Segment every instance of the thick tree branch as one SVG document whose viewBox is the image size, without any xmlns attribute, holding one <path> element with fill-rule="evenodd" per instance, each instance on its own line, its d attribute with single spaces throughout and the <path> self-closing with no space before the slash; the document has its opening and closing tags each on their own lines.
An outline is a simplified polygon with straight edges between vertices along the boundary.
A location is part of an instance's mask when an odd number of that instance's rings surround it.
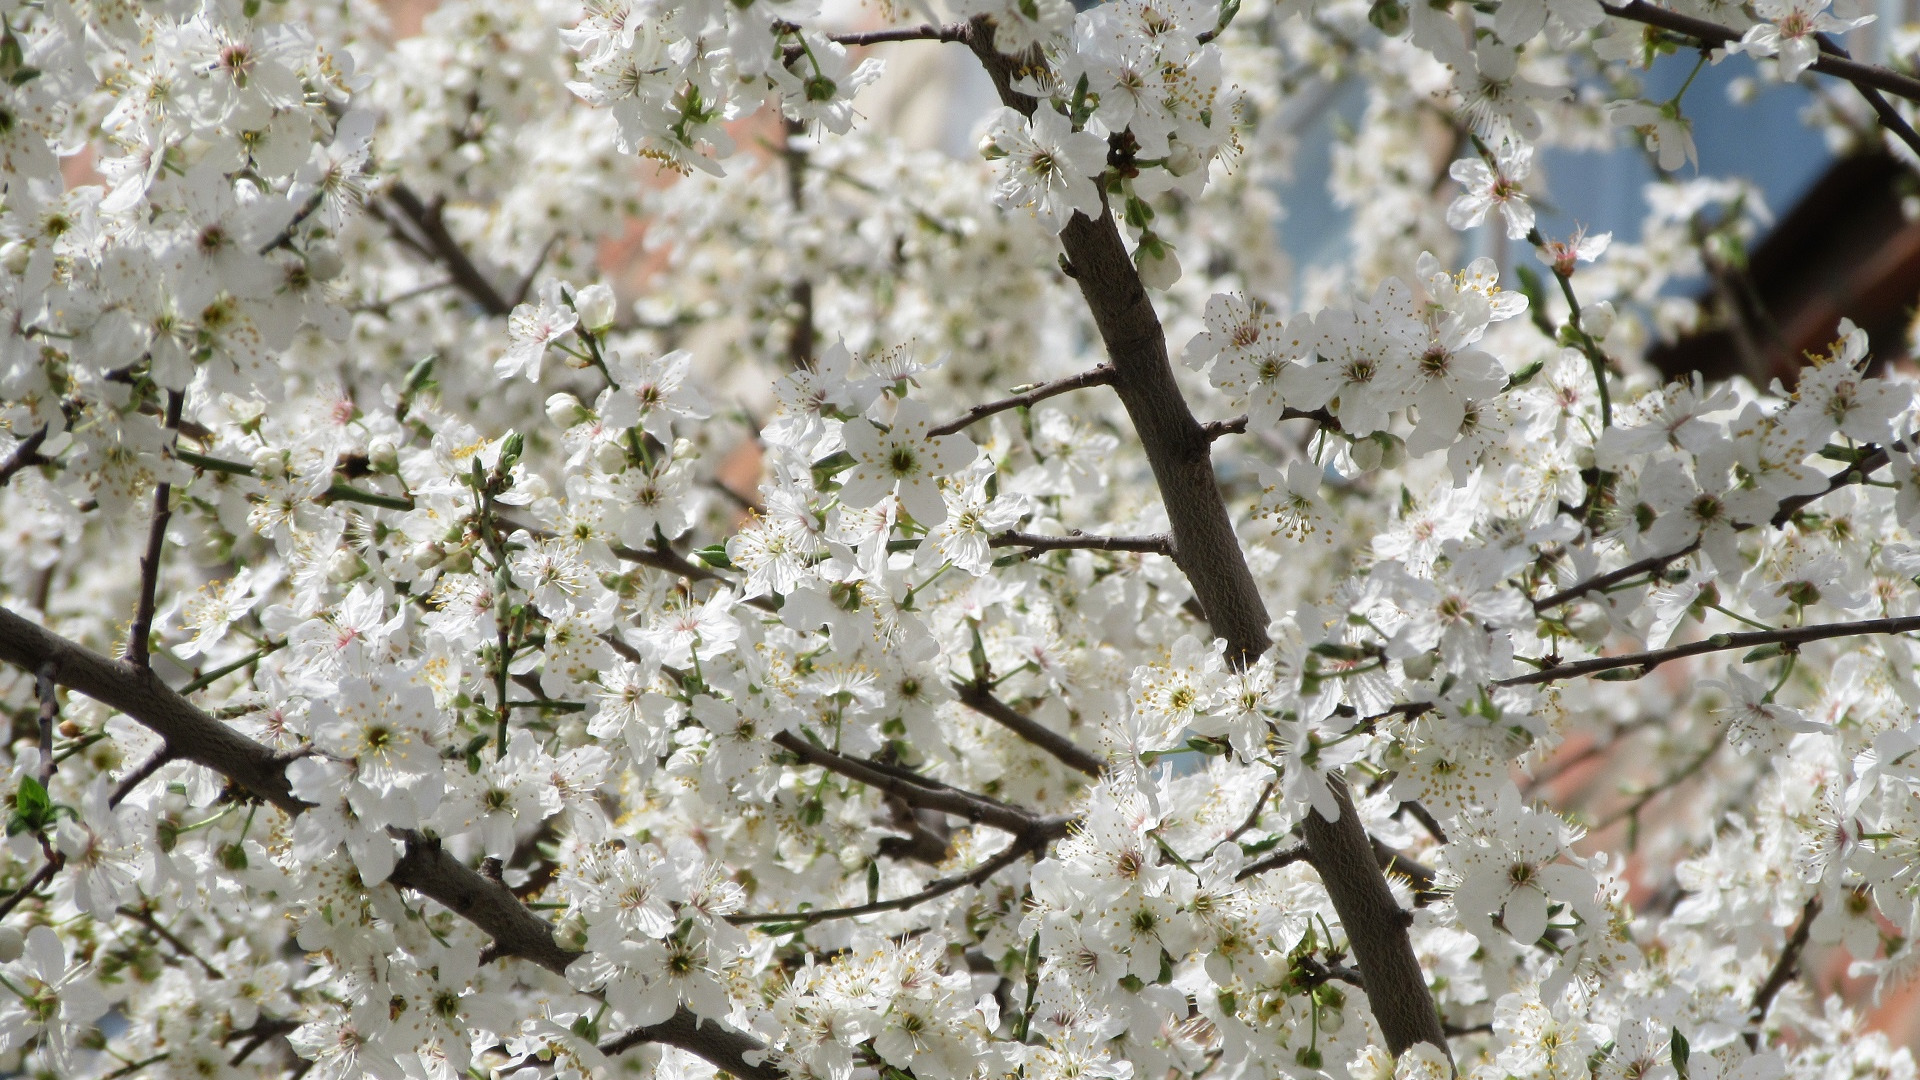
<svg viewBox="0 0 1920 1080">
<path fill-rule="evenodd" d="M 754 1038 L 714 1020 L 701 1020 L 683 1006 L 669 1019 L 658 1024 L 634 1029 L 599 1045 L 598 1049 L 611 1058 L 646 1043 L 668 1045 L 687 1051 L 741 1080 L 782 1080 L 783 1072 L 769 1063 L 767 1049 Z"/>
<path fill-rule="evenodd" d="M 988 688 L 978 683 L 955 683 L 954 687 L 963 705 L 996 722 L 1049 754 L 1070 768 L 1096 778 L 1104 771 L 1105 763 L 1063 735 L 1024 715 L 993 695 Z"/>
<path fill-rule="evenodd" d="M 1113 385 L 1141 440 L 1171 525 L 1175 562 L 1183 570 L 1214 633 L 1226 641 L 1228 658 L 1244 665 L 1269 649 L 1268 612 L 1242 550 L 1212 468 L 1211 447 L 1214 437 L 1192 414 L 1174 376 L 1161 323 L 1110 212 L 1093 219 L 1076 212 L 1059 235 L 1066 257 L 1111 359 Z M 1343 809 L 1340 821 L 1330 822 L 1310 811 L 1306 824 L 1307 843 L 1368 981 L 1368 999 L 1390 1049 L 1396 1055 L 1422 1040 L 1448 1052 L 1439 1017 L 1407 934 L 1405 913 L 1397 907 L 1341 779 L 1334 784 Z M 1031 117 L 1039 103 L 1014 88 L 1014 63 L 995 49 L 991 24 L 978 18 L 970 26 L 969 44 L 988 72 L 1003 103 Z"/>
<path fill-rule="evenodd" d="M 294 795 L 284 773 L 287 758 L 207 715 L 164 684 L 151 670 L 94 653 L 0 607 L 0 659 L 32 671 L 49 660 L 58 666 L 58 682 L 129 716 L 163 738 L 169 753 L 218 771 L 248 795 L 296 816 L 308 806 Z M 561 976 L 580 954 L 557 943 L 551 925 L 520 902 L 502 882 L 487 878 L 443 849 L 438 841 L 409 830 L 390 830 L 406 847 L 389 880 L 395 887 L 414 890 L 473 923 L 494 939 L 485 959 L 519 957 Z M 780 1072 L 768 1066 L 747 1064 L 747 1055 L 765 1052 L 757 1040 L 712 1021 L 700 1022 L 684 1008 L 666 1022 L 628 1033 L 626 1048 L 648 1040 L 681 1047 L 746 1080 L 780 1080 Z M 59 868 L 57 859 L 43 867 L 21 890 L 0 905 L 0 917 L 49 880 Z"/>
<path fill-rule="evenodd" d="M 1399 906 L 1381 869 L 1373 842 L 1360 821 L 1343 777 L 1336 775 L 1327 780 L 1339 806 L 1339 817 L 1331 822 L 1316 812 L 1307 814 L 1302 824 L 1314 866 L 1328 890 L 1368 987 L 1368 1000 L 1392 1052 L 1397 1056 L 1415 1043 L 1425 1041 L 1449 1053 L 1444 1032 L 1406 929 L 1412 917 Z"/>
<path fill-rule="evenodd" d="M 1114 372 L 1111 365 L 1102 365 L 1075 375 L 1030 387 L 1009 397 L 974 406 L 958 417 L 930 428 L 928 432 L 929 436 L 936 437 L 955 433 L 982 419 L 997 413 L 1030 406 L 1046 399 L 1079 389 L 1112 383 Z"/>
</svg>

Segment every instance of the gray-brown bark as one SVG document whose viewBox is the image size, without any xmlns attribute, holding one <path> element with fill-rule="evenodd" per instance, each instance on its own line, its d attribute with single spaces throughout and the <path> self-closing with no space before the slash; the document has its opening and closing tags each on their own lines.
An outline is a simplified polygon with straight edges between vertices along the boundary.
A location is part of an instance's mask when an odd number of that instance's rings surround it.
<svg viewBox="0 0 1920 1080">
<path fill-rule="evenodd" d="M 1133 423 L 1154 474 L 1171 527 L 1174 559 L 1184 572 L 1214 632 L 1226 640 L 1229 657 L 1246 664 L 1269 648 L 1268 615 L 1216 481 L 1211 460 L 1212 433 L 1193 416 L 1175 380 L 1161 323 L 1110 213 L 1093 220 L 1077 212 L 1059 235 L 1066 257 L 1109 355 L 1114 374 L 1111 383 Z M 1407 933 L 1405 912 L 1397 906 L 1340 778 L 1332 781 L 1343 811 L 1336 823 L 1310 812 L 1305 832 L 1312 860 L 1333 900 L 1366 981 L 1369 1002 L 1391 1051 L 1396 1054 L 1423 1040 L 1446 1050 L 1445 1034 Z M 1031 116 L 1037 101 L 1013 88 L 1014 63 L 994 50 L 990 25 L 976 19 L 969 44 L 988 72 L 1004 104 Z"/>
<path fill-rule="evenodd" d="M 209 716 L 163 683 L 150 669 L 103 656 L 55 634 L 5 608 L 0 608 L 0 659 L 34 672 L 51 661 L 59 683 L 129 716 L 162 738 L 171 756 L 203 765 L 223 775 L 244 793 L 296 816 L 309 806 L 294 795 L 284 773 L 287 758 Z M 550 924 L 519 901 L 503 883 L 484 876 L 443 849 L 438 841 L 409 830 L 394 830 L 406 849 L 389 879 L 394 886 L 415 891 L 475 924 L 494 939 L 490 958 L 519 957 L 559 975 L 580 955 L 557 942 Z M 779 1080 L 783 1073 L 766 1063 L 750 1064 L 748 1058 L 766 1050 L 755 1039 L 713 1021 L 701 1022 L 683 1008 L 666 1022 L 626 1033 L 614 1042 L 623 1050 L 647 1041 L 680 1047 L 745 1080 Z"/>
</svg>

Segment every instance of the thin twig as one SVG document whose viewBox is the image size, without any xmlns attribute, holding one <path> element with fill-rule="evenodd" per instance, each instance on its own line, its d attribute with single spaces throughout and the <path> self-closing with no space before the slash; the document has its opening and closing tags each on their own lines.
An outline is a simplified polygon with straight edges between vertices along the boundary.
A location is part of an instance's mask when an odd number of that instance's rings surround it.
<svg viewBox="0 0 1920 1080">
<path fill-rule="evenodd" d="M 1744 1037 L 1750 1052 L 1758 1052 L 1760 1029 L 1775 998 L 1798 974 L 1798 964 L 1808 942 L 1813 922 L 1820 912 L 1822 901 L 1817 892 L 1804 903 L 1799 922 L 1787 941 L 1774 966 L 1756 992 L 1748 1011 L 1754 1029 L 1745 1033 Z"/>
<path fill-rule="evenodd" d="M 115 910 L 118 914 L 138 922 L 182 955 L 196 962 L 210 978 L 224 981 L 226 974 L 201 956 L 170 930 L 158 922 L 150 910 L 144 907 L 121 906 Z"/>
<path fill-rule="evenodd" d="M 1617 5 L 1606 3 L 1602 7 L 1609 15 L 1666 29 L 1698 40 L 1709 45 L 1723 45 L 1742 38 L 1741 32 L 1720 24 L 1656 6 L 1643 0 L 1633 0 Z M 1909 100 L 1920 101 L 1920 80 L 1880 66 L 1863 64 L 1835 54 L 1823 54 L 1812 65 L 1814 70 L 1864 86 L 1887 92 Z"/>
<path fill-rule="evenodd" d="M 1087 371 L 1050 382 L 1031 386 L 1006 398 L 974 406 L 958 417 L 929 429 L 928 434 L 936 437 L 955 433 L 988 416 L 1013 409 L 1028 407 L 1054 396 L 1089 387 L 1109 384 L 1113 380 L 1114 370 L 1111 364 L 1103 364 Z"/>
<path fill-rule="evenodd" d="M 1639 814 L 1657 797 L 1672 790 L 1699 772 L 1717 753 L 1724 741 L 1716 730 L 1715 736 L 1704 745 L 1689 762 L 1673 773 L 1643 790 L 1626 806 L 1608 815 L 1593 826 L 1591 832 L 1598 833 L 1624 820 L 1637 820 Z"/>
<path fill-rule="evenodd" d="M 175 758 L 174 753 L 164 745 L 145 762 L 122 779 L 110 796 L 108 804 L 110 808 L 116 807 L 128 797 L 143 783 L 159 770 Z"/>
<path fill-rule="evenodd" d="M 945 43 L 966 41 L 968 26 L 963 24 L 927 25 L 867 32 L 830 35 L 831 40 L 846 46 L 867 46 L 884 43 L 911 41 L 933 41 Z"/>
<path fill-rule="evenodd" d="M 528 296 L 536 278 L 560 238 L 560 233 L 555 233 L 548 238 L 527 271 L 521 277 L 513 290 L 511 301 L 512 306 L 519 306 Z"/>
<path fill-rule="evenodd" d="M 817 745 L 792 732 L 780 732 L 771 741 L 809 764 L 817 765 L 896 797 L 916 808 L 939 811 L 1020 836 L 1039 831 L 1051 838 L 1063 835 L 1072 819 L 1060 816 L 1042 817 L 981 795 L 951 787 L 904 770 L 849 758 Z"/>
<path fill-rule="evenodd" d="M 1511 686 L 1549 683 L 1601 672 L 1641 667 L 1649 672 L 1662 663 L 1690 656 L 1770 645 L 1795 646 L 1815 641 L 1844 637 L 1902 634 L 1920 630 L 1920 616 L 1904 616 L 1758 631 L 1717 634 L 1703 640 L 1641 652 L 1598 657 L 1544 667 L 1540 670 L 1496 681 L 1494 685 Z"/>
<path fill-rule="evenodd" d="M 290 246 L 293 238 L 302 224 L 321 207 L 326 194 L 326 188 L 322 187 L 313 192 L 284 228 L 274 237 L 258 249 L 258 254 L 263 257 L 283 246 Z"/>
<path fill-rule="evenodd" d="M 1065 536 L 1053 536 L 1009 530 L 992 537 L 989 542 L 991 547 L 1021 547 L 1034 554 L 1059 550 L 1093 550 L 1115 552 L 1135 552 L 1172 556 L 1174 552 L 1172 538 L 1168 533 L 1138 536 L 1115 536 L 1091 535 L 1072 530 Z"/>
<path fill-rule="evenodd" d="M 14 474 L 27 466 L 44 461 L 37 452 L 48 436 L 50 428 L 44 426 L 20 441 L 5 463 L 0 465 L 0 486 L 5 486 Z"/>
<path fill-rule="evenodd" d="M 487 313 L 497 317 L 509 314 L 513 306 L 478 268 L 446 228 L 439 203 L 428 204 L 403 183 L 396 183 L 387 192 L 385 198 L 370 204 L 397 237 L 443 266 L 456 286 Z"/>
<path fill-rule="evenodd" d="M 158 580 L 166 532 L 171 518 L 171 484 L 165 482 L 156 485 L 147 545 L 140 561 L 141 574 L 140 593 L 127 644 L 126 659 L 137 667 L 147 667 L 149 662 L 149 643 L 155 611 Z M 184 393 L 169 390 L 164 427 L 177 433 L 184 401 Z"/>
<path fill-rule="evenodd" d="M 1696 539 L 1682 548 L 1669 554 L 1647 557 L 1592 577 L 1534 601 L 1533 606 L 1536 613 L 1544 613 L 1593 592 L 1602 592 L 1645 573 L 1653 573 L 1699 550 L 1702 542 Z M 1856 462 L 1830 476 L 1825 487 L 1817 492 L 1781 499 L 1768 523 L 1775 528 L 1783 526 L 1805 507 L 1844 487 L 1863 482 L 1891 459 L 1887 448 L 1874 447 Z M 1739 522 L 1733 525 L 1734 531 L 1745 531 L 1755 527 L 1755 523 Z M 1897 442 L 1894 449 L 1904 449 Z"/>
<path fill-rule="evenodd" d="M 1342 431 L 1338 418 L 1326 408 L 1303 410 L 1288 407 L 1283 409 L 1278 419 L 1282 422 L 1294 420 L 1309 420 L 1327 431 Z M 1212 421 L 1202 424 L 1202 430 L 1210 442 L 1231 434 L 1244 434 L 1248 430 L 1250 416 L 1244 414 L 1225 420 Z"/>
<path fill-rule="evenodd" d="M 60 870 L 64 863 L 64 857 L 57 852 L 19 889 L 0 903 L 0 919 L 4 919 L 21 902 L 46 884 Z"/>
<path fill-rule="evenodd" d="M 1256 825 L 1268 802 L 1278 786 L 1278 780 L 1271 780 L 1266 783 L 1249 812 L 1240 824 L 1222 839 L 1222 843 L 1234 842 Z"/>
<path fill-rule="evenodd" d="M 228 1033 L 222 1041 L 224 1045 L 238 1038 L 248 1039 L 230 1061 L 231 1066 L 239 1066 L 261 1046 L 276 1036 L 288 1034 L 302 1026 L 299 1022 L 294 1020 L 261 1016 L 251 1027 Z"/>
<path fill-rule="evenodd" d="M 1920 157 L 1920 135 L 1877 89 L 1859 82 L 1853 82 L 1855 88 L 1874 111 L 1880 124 L 1903 141 L 1916 155 Z M 1851 54 L 1825 34 L 1815 34 L 1815 39 L 1822 52 L 1844 60 L 1851 60 Z"/>
<path fill-rule="evenodd" d="M 1305 845 L 1301 844 L 1281 851 L 1243 867 L 1236 875 L 1236 881 L 1242 881 L 1268 871 L 1285 867 L 1304 860 L 1310 860 L 1310 853 Z"/>
<path fill-rule="evenodd" d="M 1075 770 L 1096 778 L 1104 771 L 1105 762 L 1080 747 L 1067 737 L 1024 715 L 993 695 L 984 684 L 974 682 L 954 684 L 962 704 L 1001 725 Z"/>
<path fill-rule="evenodd" d="M 972 871 L 936 880 L 912 895 L 848 907 L 795 912 L 730 915 L 726 920 L 736 925 L 752 925 L 772 923 L 790 923 L 802 926 L 810 926 L 824 921 L 908 909 L 966 887 L 979 885 L 1026 854 L 1044 848 L 1049 838 L 1042 836 L 1019 836 L 1006 848 Z"/>
</svg>

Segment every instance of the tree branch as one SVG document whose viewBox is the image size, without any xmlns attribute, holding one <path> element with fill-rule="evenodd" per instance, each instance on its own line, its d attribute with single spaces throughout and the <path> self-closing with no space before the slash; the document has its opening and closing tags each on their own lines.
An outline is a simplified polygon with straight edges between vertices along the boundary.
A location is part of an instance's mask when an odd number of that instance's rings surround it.
<svg viewBox="0 0 1920 1080">
<path fill-rule="evenodd" d="M 1112 383 L 1115 371 L 1111 365 L 1102 365 L 1087 371 L 1050 382 L 1032 386 L 1007 398 L 974 406 L 958 417 L 928 429 L 929 436 L 936 437 L 955 433 L 988 416 L 1013 409 L 1029 407 L 1043 400 L 1079 389 Z"/>
<path fill-rule="evenodd" d="M 1343 776 L 1333 775 L 1327 781 L 1338 803 L 1338 818 L 1330 822 L 1316 811 L 1307 814 L 1302 823 L 1313 865 L 1326 886 L 1368 986 L 1368 1000 L 1395 1057 L 1417 1042 L 1429 1042 L 1451 1056 L 1440 1020 L 1406 931 L 1412 916 L 1399 906 L 1383 873 L 1372 840 L 1361 823 Z"/>
<path fill-rule="evenodd" d="M 170 688 L 149 669 L 94 653 L 0 607 L 0 659 L 31 670 L 50 660 L 57 664 L 60 683 L 123 713 L 161 736 L 171 754 L 216 770 L 248 794 L 295 816 L 308 806 L 293 795 L 284 773 L 286 758 L 202 712 Z M 502 882 L 488 879 L 444 850 L 438 841 L 410 830 L 388 830 L 406 846 L 388 881 L 397 888 L 411 889 L 463 917 L 494 939 L 484 958 L 520 957 L 561 976 L 580 954 L 557 943 L 551 925 L 520 902 Z M 778 1069 L 746 1063 L 746 1055 L 765 1052 L 759 1042 L 716 1021 L 700 1021 L 683 1008 L 665 1023 L 627 1033 L 632 1042 L 656 1041 L 686 1049 L 744 1080 L 781 1080 Z M 60 869 L 58 858 L 43 867 L 20 891 L 0 904 L 1 918 Z"/>
<path fill-rule="evenodd" d="M 1591 592 L 1602 592 L 1644 573 L 1656 572 L 1699 550 L 1701 542 L 1697 539 L 1673 553 L 1644 558 L 1607 572 L 1602 573 L 1534 601 L 1533 606 L 1536 613 L 1543 613 L 1577 599 Z M 1871 474 L 1890 462 L 1890 454 L 1886 448 L 1873 448 L 1854 464 L 1832 475 L 1822 491 L 1781 499 L 1768 523 L 1775 528 L 1782 527 L 1807 506 L 1844 487 L 1865 481 Z M 1732 527 L 1738 532 L 1756 527 L 1754 523 L 1738 522 Z"/>
<path fill-rule="evenodd" d="M 1662 28 L 1696 39 L 1708 45 L 1723 45 L 1741 39 L 1741 33 L 1723 25 L 1656 6 L 1643 0 L 1632 0 L 1616 6 L 1603 1 L 1603 8 L 1613 16 Z M 1811 67 L 1820 72 L 1913 101 L 1920 101 L 1920 80 L 1882 67 L 1859 63 L 1843 56 L 1827 53 L 1817 58 Z"/>
<path fill-rule="evenodd" d="M 0 467 L 0 487 L 5 486 L 15 474 L 25 467 L 44 461 L 37 452 L 48 436 L 50 428 L 44 426 L 18 442 L 10 456 Z"/>
<path fill-rule="evenodd" d="M 166 533 L 171 517 L 171 483 L 160 483 L 155 486 L 152 514 L 146 548 L 140 560 L 141 578 L 139 597 L 129 633 L 126 657 L 134 666 L 145 668 L 149 660 L 149 642 L 157 599 L 157 586 Z M 169 391 L 165 419 L 166 429 L 178 431 L 185 396 L 179 391 Z"/>
<path fill-rule="evenodd" d="M 1809 940 L 1812 924 L 1823 906 L 1820 896 L 1817 892 L 1804 903 L 1800 920 L 1784 946 L 1782 952 L 1767 977 L 1757 989 L 1748 1011 L 1749 1016 L 1756 1028 L 1743 1034 L 1749 1050 L 1757 1053 L 1760 1036 L 1759 1026 L 1763 1024 L 1773 1002 L 1778 995 L 1798 974 L 1798 963 Z"/>
<path fill-rule="evenodd" d="M 1104 770 L 1106 763 L 1080 747 L 1069 738 L 1022 714 L 993 695 L 987 687 L 979 683 L 957 683 L 953 687 L 966 707 L 996 722 L 1076 771 L 1098 778 Z"/>
<path fill-rule="evenodd" d="M 867 46 L 884 43 L 910 41 L 935 41 L 945 43 L 966 41 L 968 30 L 966 24 L 930 25 L 857 33 L 830 35 L 830 39 L 840 44 L 851 46 Z"/>
<path fill-rule="evenodd" d="M 1105 536 L 1084 534 L 1075 529 L 1064 536 L 1052 536 L 1009 530 L 990 538 L 990 547 L 1024 547 L 1031 554 L 1060 550 L 1093 550 L 1113 552 L 1137 552 L 1170 556 L 1174 554 L 1172 538 L 1165 534 L 1138 536 Z"/>
<path fill-rule="evenodd" d="M 174 759 L 174 755 L 168 746 L 164 745 L 140 766 L 121 780 L 109 798 L 109 808 L 116 807 L 128 797 L 135 790 L 161 768 Z"/>
<path fill-rule="evenodd" d="M 1112 383 L 1140 439 L 1169 518 L 1175 557 L 1214 632 L 1226 640 L 1228 657 L 1237 665 L 1246 665 L 1269 648 L 1267 609 L 1248 565 L 1212 469 L 1210 435 L 1189 410 L 1170 365 L 1164 329 L 1109 211 L 1094 219 L 1076 212 L 1059 235 L 1072 272 L 1107 350 L 1113 371 Z M 1307 814 L 1306 841 L 1367 978 L 1369 1002 L 1391 1052 L 1397 1055 L 1422 1040 L 1449 1054 L 1435 1006 L 1407 934 L 1406 924 L 1354 811 L 1343 780 L 1334 784 L 1343 810 L 1340 821 L 1328 822 L 1315 811 Z M 1013 62 L 994 49 L 992 24 L 979 17 L 971 23 L 967 41 L 991 77 L 1002 103 L 1030 117 L 1039 104 L 1015 88 Z"/>
<path fill-rule="evenodd" d="M 184 957 L 195 961 L 211 979 L 222 980 L 226 978 L 225 973 L 196 952 L 169 929 L 158 922 L 151 910 L 143 907 L 121 906 L 116 909 L 116 913 L 138 922 Z"/>
<path fill-rule="evenodd" d="M 773 923 L 790 923 L 802 926 L 810 926 L 824 921 L 908 909 L 965 887 L 980 885 L 1025 855 L 1044 848 L 1050 837 L 1039 835 L 1020 835 L 1006 848 L 978 867 L 966 873 L 935 880 L 918 892 L 907 896 L 848 907 L 795 912 L 748 914 L 727 916 L 728 921 L 736 925 L 753 925 Z"/>
<path fill-rule="evenodd" d="M 1064 834 L 1071 819 L 1061 816 L 1042 817 L 984 796 L 951 787 L 903 769 L 892 769 L 875 763 L 849 758 L 821 747 L 792 732 L 780 732 L 771 741 L 809 764 L 816 765 L 894 796 L 914 807 L 945 812 L 977 824 L 985 824 L 1017 836 L 1043 832 L 1049 840 Z"/>
<path fill-rule="evenodd" d="M 1236 875 L 1236 881 L 1243 881 L 1260 874 L 1305 860 L 1311 862 L 1311 857 L 1306 845 L 1302 844 L 1280 851 L 1243 867 Z"/>
<path fill-rule="evenodd" d="M 456 286 L 487 313 L 495 317 L 508 315 L 513 307 L 492 281 L 483 274 L 446 228 L 439 205 L 426 203 L 404 183 L 395 183 L 387 191 L 384 199 L 371 202 L 374 210 L 396 234 L 404 233 L 403 240 L 443 266 Z"/>
<path fill-rule="evenodd" d="M 46 885 L 64 864 L 64 858 L 56 851 L 53 857 L 46 863 L 16 891 L 0 903 L 0 919 L 4 919 L 16 907 L 29 896 Z"/>
<path fill-rule="evenodd" d="M 783 1080 L 783 1072 L 769 1063 L 768 1049 L 752 1037 L 713 1020 L 702 1020 L 682 1006 L 669 1019 L 658 1024 L 634 1029 L 599 1045 L 598 1049 L 611 1058 L 646 1043 L 668 1045 L 690 1052 L 740 1080 Z"/>
<path fill-rule="evenodd" d="M 1542 684 L 1608 671 L 1644 666 L 1647 673 L 1667 661 L 1703 654 L 1768 645 L 1796 646 L 1815 641 L 1843 637 L 1900 634 L 1920 630 L 1920 616 L 1904 616 L 1768 630 L 1717 634 L 1703 640 L 1641 652 L 1598 657 L 1544 667 L 1537 671 L 1496 681 L 1494 685 L 1507 686 Z"/>
</svg>

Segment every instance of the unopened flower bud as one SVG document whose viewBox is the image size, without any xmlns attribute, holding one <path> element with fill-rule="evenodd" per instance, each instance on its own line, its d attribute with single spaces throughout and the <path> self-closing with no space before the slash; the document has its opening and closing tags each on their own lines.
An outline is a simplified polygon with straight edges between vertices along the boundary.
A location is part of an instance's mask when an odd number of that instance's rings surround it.
<svg viewBox="0 0 1920 1080">
<path fill-rule="evenodd" d="M 1180 140 L 1174 139 L 1169 142 L 1169 151 L 1165 160 L 1167 171 L 1175 176 L 1186 176 L 1205 164 L 1196 149 Z"/>
<path fill-rule="evenodd" d="M 1426 679 L 1431 676 L 1436 666 L 1435 653 L 1419 653 L 1405 658 L 1401 662 L 1402 668 L 1408 678 L 1417 681 Z"/>
<path fill-rule="evenodd" d="M 357 555 L 349 549 L 342 548 L 334 552 L 328 564 L 328 580 L 334 584 L 344 584 L 358 577 L 362 569 L 361 563 Z"/>
<path fill-rule="evenodd" d="M 1181 277 L 1181 268 L 1173 248 L 1151 233 L 1144 235 L 1135 256 L 1136 262 L 1143 284 L 1162 291 L 1170 289 Z"/>
<path fill-rule="evenodd" d="M 1365 472 L 1370 472 L 1379 468 L 1385 452 L 1378 442 L 1370 438 L 1355 440 L 1350 449 L 1350 455 L 1356 467 Z"/>
<path fill-rule="evenodd" d="M 399 468 L 397 449 L 389 438 L 382 436 L 370 440 L 368 448 L 369 464 L 373 471 L 386 474 L 396 474 Z"/>
<path fill-rule="evenodd" d="M 1610 302 L 1601 301 L 1581 307 L 1581 325 L 1595 341 L 1605 339 L 1615 323 L 1616 313 Z"/>
<path fill-rule="evenodd" d="M 568 429 L 584 421 L 588 415 L 587 411 L 576 397 L 569 393 L 562 392 L 551 395 L 545 403 L 545 411 L 550 422 L 563 429 Z"/>
<path fill-rule="evenodd" d="M 264 480 L 273 480 L 284 476 L 286 469 L 285 458 L 279 450 L 269 447 L 260 447 L 251 454 L 255 477 Z"/>
<path fill-rule="evenodd" d="M 580 326 L 588 331 L 598 333 L 613 324 L 616 308 L 614 295 L 610 286 L 604 283 L 596 283 L 582 289 L 576 294 L 574 306 L 580 320 Z"/>
</svg>

